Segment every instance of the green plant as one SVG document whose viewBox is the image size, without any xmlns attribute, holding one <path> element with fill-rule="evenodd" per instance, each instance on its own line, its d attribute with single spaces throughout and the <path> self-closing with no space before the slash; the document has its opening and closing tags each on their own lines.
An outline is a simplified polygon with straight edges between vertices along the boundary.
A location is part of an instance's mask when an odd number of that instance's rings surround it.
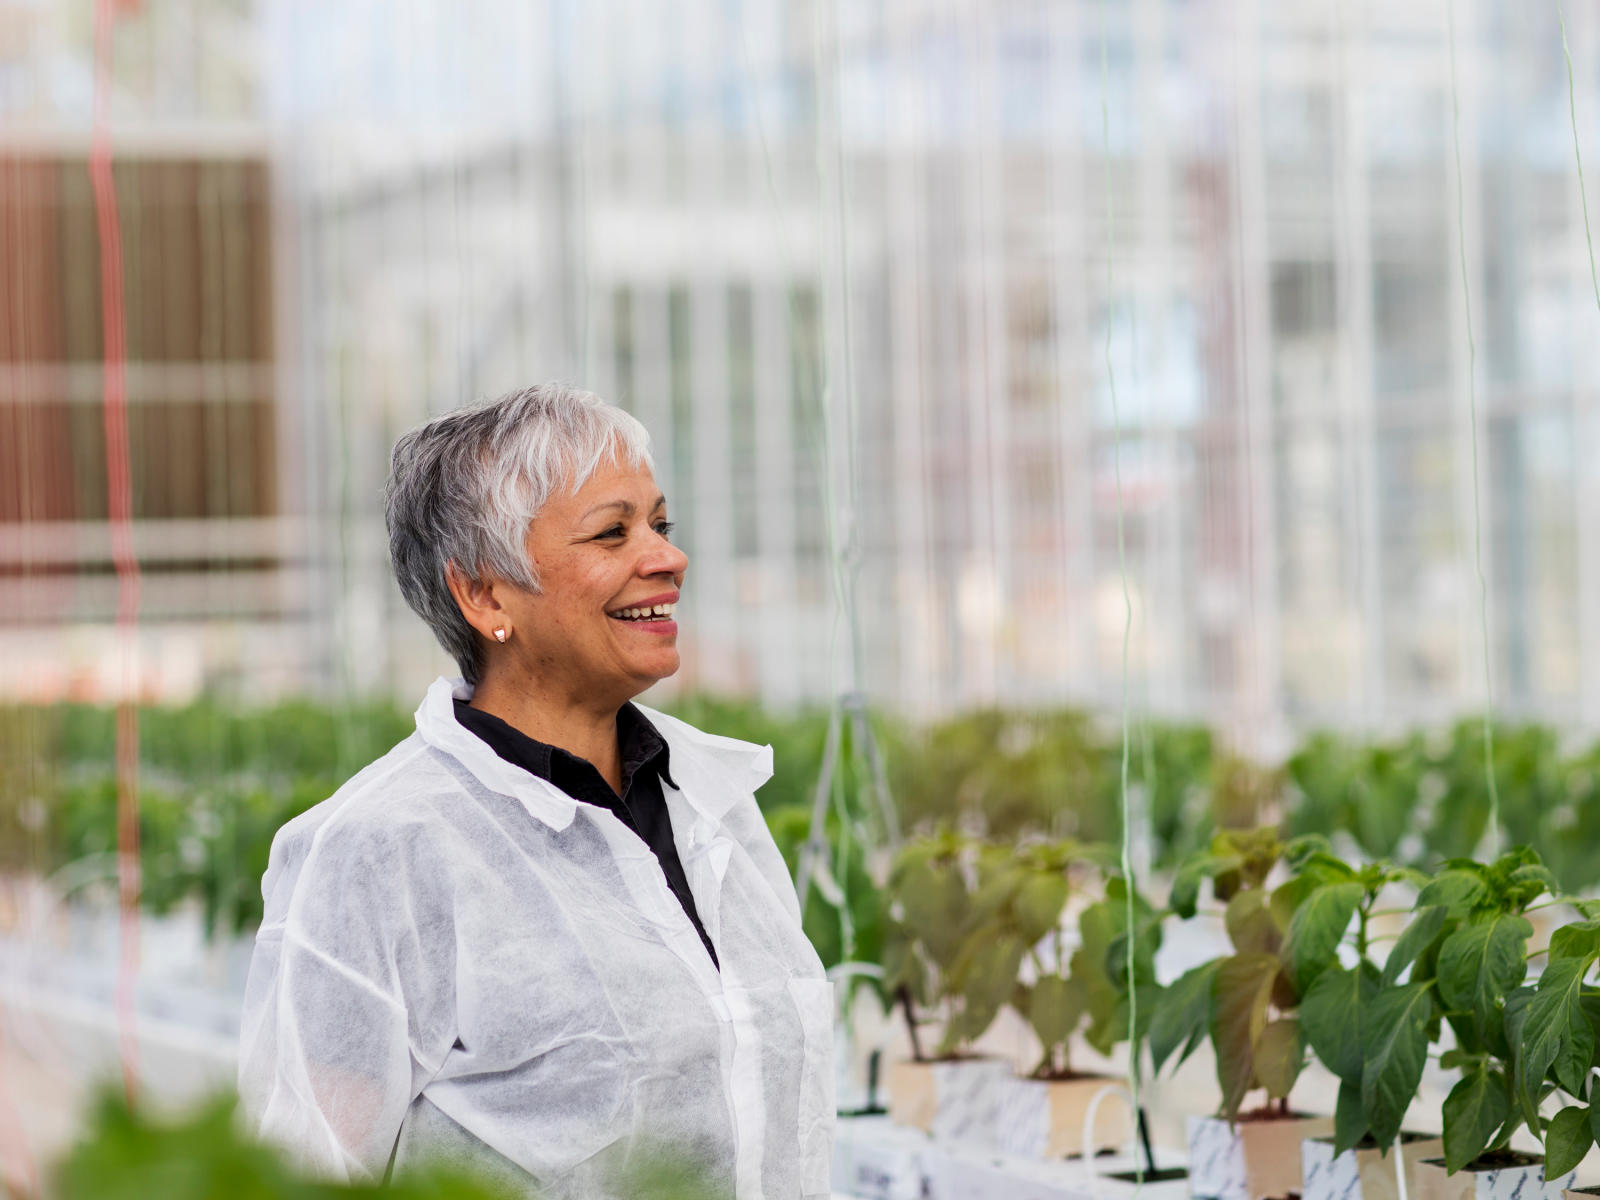
<svg viewBox="0 0 1600 1200">
<path fill-rule="evenodd" d="M 1027 842 L 1015 847 L 981 846 L 976 861 L 978 879 L 964 944 L 957 953 L 949 978 L 966 996 L 967 1023 L 987 1025 L 991 1000 L 1009 980 L 1009 1002 L 1032 1027 L 1042 1046 L 1042 1058 L 1034 1073 L 1039 1078 L 1070 1078 L 1069 1040 L 1086 1024 L 1088 1041 L 1106 1053 L 1125 1034 L 1126 1008 L 1119 985 L 1126 976 L 1125 907 L 1121 880 L 1112 880 L 1110 897 L 1086 908 L 1079 918 L 1080 945 L 1068 955 L 1063 919 L 1077 879 L 1101 872 L 1111 859 L 1107 849 L 1064 840 Z M 1160 929 L 1154 921 L 1145 921 L 1137 955 L 1143 983 L 1154 983 L 1153 959 Z M 981 978 L 986 971 L 1010 968 L 1010 977 Z M 1114 944 L 1122 949 L 1122 962 L 1109 962 Z M 956 1035 L 965 1034 L 965 1023 L 957 1022 Z M 1148 918 L 1150 908 L 1141 901 L 1141 912 Z M 1118 1035 L 1118 1014 L 1124 1031 Z"/>
<path fill-rule="evenodd" d="M 1597 1031 L 1600 1027 L 1600 989 L 1586 979 L 1600 957 L 1600 902 L 1578 901 L 1583 919 L 1554 930 L 1549 944 L 1547 964 L 1529 998 L 1518 997 L 1518 1015 L 1512 1029 L 1513 1067 L 1510 1090 L 1521 1115 L 1536 1134 L 1541 1130 L 1540 1102 L 1552 1092 L 1566 1102 L 1542 1127 L 1547 1179 L 1558 1177 L 1575 1168 L 1595 1144 L 1600 1131 L 1600 1095 L 1591 1082 L 1600 1057 L 1597 1053 Z"/>
<path fill-rule="evenodd" d="M 339 1197 L 385 1197 L 391 1200 L 509 1200 L 505 1192 L 454 1168 L 403 1173 L 382 1188 L 377 1185 L 342 1186 L 304 1179 L 291 1170 L 278 1153 L 242 1134 L 234 1117 L 235 1101 L 230 1097 L 218 1097 L 176 1121 L 155 1120 L 141 1108 L 129 1108 L 119 1091 L 106 1091 L 92 1108 L 86 1131 L 55 1169 L 51 1194 L 61 1200 L 213 1200 L 334 1200 Z"/>
<path fill-rule="evenodd" d="M 1158 1072 L 1170 1057 L 1181 1063 L 1206 1039 L 1213 1045 L 1222 1097 L 1221 1113 L 1231 1121 L 1237 1118 L 1249 1092 L 1261 1090 L 1287 1114 L 1287 1097 L 1305 1061 L 1303 1041 L 1296 1010 L 1301 1002 L 1292 967 L 1282 953 L 1298 893 L 1281 888 L 1274 894 L 1266 886 L 1275 867 L 1286 858 L 1294 862 L 1320 848 L 1320 841 L 1285 843 L 1272 828 L 1219 832 L 1207 852 L 1190 860 L 1176 875 L 1169 900 L 1170 909 L 1185 920 L 1197 914 L 1201 884 L 1209 877 L 1215 899 L 1224 904 L 1224 924 L 1234 952 L 1189 970 L 1162 993 L 1148 1031 L 1154 1068 Z"/>
<path fill-rule="evenodd" d="M 1424 739 L 1417 734 L 1392 742 L 1362 743 L 1325 732 L 1311 734 L 1285 764 L 1294 795 L 1286 826 L 1291 837 L 1317 833 L 1331 838 L 1343 831 L 1369 859 L 1397 860 L 1405 851 L 1404 838 L 1415 829 L 1423 785 L 1430 768 Z"/>
<path fill-rule="evenodd" d="M 1083 990 L 1087 1024 L 1083 1032 L 1087 1044 L 1108 1058 L 1119 1044 L 1132 1038 L 1144 1040 L 1162 992 L 1156 981 L 1154 958 L 1161 945 L 1163 912 L 1156 911 L 1136 889 L 1132 895 L 1134 939 L 1130 978 L 1128 943 L 1128 885 L 1121 876 L 1107 878 L 1103 898 L 1084 909 L 1079 918 L 1080 938 L 1069 965 L 1069 977 Z M 1130 1016 L 1134 1016 L 1134 1028 L 1130 1031 Z M 1137 1003 L 1130 1005 L 1130 993 Z"/>
<path fill-rule="evenodd" d="M 1214 745 L 1212 730 L 1201 724 L 1152 723 L 1141 728 L 1130 760 L 1130 782 L 1143 787 L 1150 817 L 1155 864 L 1162 868 L 1173 868 L 1207 846 L 1217 827 L 1210 801 Z M 1121 746 L 1109 747 L 1119 761 L 1107 766 L 1108 778 L 1114 778 L 1120 769 Z"/>
<path fill-rule="evenodd" d="M 1491 1151 L 1503 1149 L 1525 1120 L 1536 1135 L 1542 1126 L 1536 1107 L 1544 1092 L 1526 1077 L 1531 1059 L 1516 1049 L 1525 1031 L 1552 1022 L 1555 996 L 1524 987 L 1532 925 L 1525 915 L 1539 897 L 1556 892 L 1555 880 L 1531 849 L 1519 846 L 1491 863 L 1454 859 L 1419 890 L 1411 921 L 1392 946 L 1376 984 L 1369 990 L 1359 1029 L 1367 1047 L 1361 1093 L 1375 1137 L 1382 1143 L 1391 1140 L 1412 1094 L 1429 1044 L 1439 1041 L 1447 1025 L 1456 1046 L 1443 1054 L 1440 1064 L 1462 1075 L 1442 1106 L 1446 1168 L 1456 1171 Z M 1381 1056 L 1389 1062 L 1379 1109 L 1373 1109 L 1372 1089 L 1379 1086 L 1374 1061 Z M 1548 1060 L 1532 1073 L 1542 1079 Z"/>
<path fill-rule="evenodd" d="M 1118 830 L 1114 777 L 1089 716 L 1073 710 L 1034 712 L 983 710 L 939 723 L 908 743 L 893 761 L 894 789 L 906 828 L 932 828 L 959 822 L 997 840 L 1012 840 L 1027 833 L 1092 841 L 1111 840 Z"/>
<path fill-rule="evenodd" d="M 385 1183 L 342 1185 L 307 1179 L 295 1171 L 276 1150 L 241 1132 L 233 1096 L 218 1096 L 174 1119 L 155 1119 L 142 1107 L 129 1107 L 120 1089 L 107 1089 L 91 1106 L 85 1131 L 53 1172 L 49 1194 L 60 1200 L 336 1200 L 356 1197 L 387 1200 L 510 1200 L 531 1195 L 524 1187 L 510 1188 L 452 1163 L 406 1169 Z M 605 1193 L 637 1200 L 726 1200 L 732 1191 L 685 1155 L 682 1147 L 642 1139 L 632 1144 L 608 1177 Z"/>
<path fill-rule="evenodd" d="M 1295 877 L 1281 889 L 1283 904 L 1293 909 L 1284 947 L 1295 986 L 1302 998 L 1298 1016 L 1308 1046 L 1340 1082 L 1335 1112 L 1335 1154 L 1365 1143 L 1387 1148 L 1398 1134 L 1407 1108 L 1418 1089 L 1435 1018 L 1427 981 L 1401 984 L 1397 980 L 1418 934 L 1402 934 L 1400 947 L 1380 970 L 1374 960 L 1372 927 L 1379 898 L 1393 884 L 1425 885 L 1427 878 L 1416 871 L 1381 862 L 1352 867 L 1323 851 L 1315 851 L 1296 862 Z"/>
<path fill-rule="evenodd" d="M 1026 947 L 1014 938 L 969 949 L 969 935 L 975 924 L 974 894 L 967 878 L 977 870 L 978 845 L 970 837 L 948 830 L 906 843 L 892 864 L 888 884 L 889 918 L 884 945 L 885 992 L 902 1005 L 916 1059 L 926 1061 L 918 1031 L 925 1014 L 933 1014 L 945 1031 L 936 1056 L 959 1057 L 990 1025 L 1009 998 Z"/>
</svg>

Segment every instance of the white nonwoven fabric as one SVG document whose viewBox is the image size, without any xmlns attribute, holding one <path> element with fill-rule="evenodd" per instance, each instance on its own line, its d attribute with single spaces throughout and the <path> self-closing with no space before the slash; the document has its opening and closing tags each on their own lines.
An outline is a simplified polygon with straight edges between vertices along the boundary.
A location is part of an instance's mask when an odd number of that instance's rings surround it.
<svg viewBox="0 0 1600 1200">
<path fill-rule="evenodd" d="M 793 887 L 752 795 L 771 774 L 771 750 L 707 734 L 666 715 L 644 710 L 669 745 L 674 788 L 662 781 L 676 841 L 697 909 L 722 962 L 719 974 L 648 847 L 608 811 L 576 802 L 550 784 L 508 764 L 453 718 L 452 697 L 470 698 L 468 686 L 440 678 L 417 711 L 417 732 L 276 835 L 264 883 L 265 911 L 248 980 L 241 1033 L 240 1090 L 245 1109 L 262 1133 L 319 1175 L 368 1181 L 420 1161 L 459 1160 L 546 1197 L 612 1197 L 622 1176 L 663 1152 L 707 1170 L 711 1187 L 744 1200 L 827 1196 L 832 1134 L 832 988 L 801 928 Z"/>
</svg>

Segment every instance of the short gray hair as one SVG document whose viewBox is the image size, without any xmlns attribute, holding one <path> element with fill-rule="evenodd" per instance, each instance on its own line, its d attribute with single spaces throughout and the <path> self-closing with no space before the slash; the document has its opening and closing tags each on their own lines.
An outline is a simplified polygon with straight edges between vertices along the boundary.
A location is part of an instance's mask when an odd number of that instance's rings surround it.
<svg viewBox="0 0 1600 1200">
<path fill-rule="evenodd" d="M 604 461 L 618 463 L 618 449 L 631 467 L 651 467 L 648 433 L 634 417 L 589 392 L 555 382 L 512 392 L 488 403 L 454 410 L 409 431 L 394 446 L 386 495 L 386 517 L 392 567 L 402 595 L 456 661 L 466 681 L 476 684 L 483 664 L 484 644 L 463 616 L 447 584 L 447 570 L 453 565 L 460 577 L 477 583 L 487 575 L 536 592 L 540 583 L 524 547 L 528 527 L 558 487 L 580 488 Z"/>
</svg>

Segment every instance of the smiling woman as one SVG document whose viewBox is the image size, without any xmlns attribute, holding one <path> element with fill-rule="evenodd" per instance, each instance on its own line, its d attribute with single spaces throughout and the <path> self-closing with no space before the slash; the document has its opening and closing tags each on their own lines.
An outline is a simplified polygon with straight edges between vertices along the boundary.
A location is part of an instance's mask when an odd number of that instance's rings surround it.
<svg viewBox="0 0 1600 1200">
<path fill-rule="evenodd" d="M 689 560 L 671 541 L 666 499 L 654 482 L 645 431 L 633 418 L 584 391 L 547 385 L 443 416 L 405 435 L 394 450 L 387 515 L 395 574 L 404 595 L 458 662 L 463 678 L 437 680 L 417 712 L 417 732 L 277 835 L 263 888 L 267 904 L 248 985 L 241 1046 L 240 1091 L 262 1130 L 334 1178 L 374 1178 L 424 1159 L 464 1158 L 542 1196 L 605 1196 L 643 1154 L 663 1152 L 704 1172 L 704 1196 L 826 1196 L 832 1127 L 831 987 L 802 931 L 792 886 L 753 797 L 771 771 L 771 750 L 713 736 L 630 701 L 679 667 L 674 612 Z"/>
</svg>

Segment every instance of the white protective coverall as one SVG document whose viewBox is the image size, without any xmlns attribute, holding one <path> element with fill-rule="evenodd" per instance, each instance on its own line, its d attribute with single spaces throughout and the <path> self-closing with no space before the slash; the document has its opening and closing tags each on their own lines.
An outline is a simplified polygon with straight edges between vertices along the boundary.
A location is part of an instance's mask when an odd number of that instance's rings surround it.
<svg viewBox="0 0 1600 1200">
<path fill-rule="evenodd" d="M 669 746 L 674 788 L 662 780 L 675 840 L 699 914 L 722 962 L 719 973 L 648 847 L 606 809 L 576 802 L 551 784 L 507 763 L 454 719 L 452 697 L 470 698 L 470 686 L 440 678 L 417 710 L 415 733 L 276 835 L 263 885 L 266 909 L 252 959 L 243 1012 L 239 1079 L 243 1108 L 263 1133 L 324 1177 L 368 1181 L 418 1161 L 456 1160 L 553 1197 L 607 1197 L 614 1170 L 639 1168 L 650 1144 L 706 1165 L 741 1200 L 827 1196 L 832 1134 L 832 988 L 801 928 L 794 889 L 752 794 L 771 774 L 771 749 L 707 734 L 671 717 L 644 709 Z"/>
</svg>

